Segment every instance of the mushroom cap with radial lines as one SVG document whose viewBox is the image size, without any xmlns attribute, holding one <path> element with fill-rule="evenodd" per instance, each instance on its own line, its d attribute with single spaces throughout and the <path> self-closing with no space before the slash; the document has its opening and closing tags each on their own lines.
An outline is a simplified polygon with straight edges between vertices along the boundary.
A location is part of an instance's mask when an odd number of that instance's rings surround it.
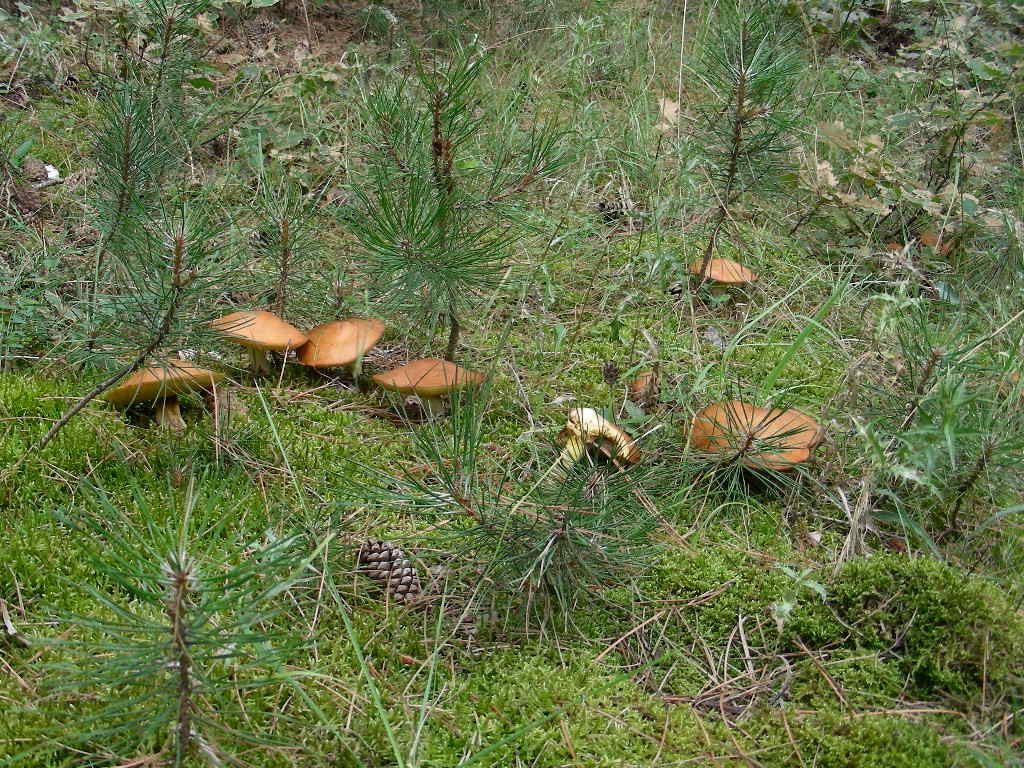
<svg viewBox="0 0 1024 768">
<path fill-rule="evenodd" d="M 224 334 L 228 339 L 251 349 L 280 352 L 300 347 L 307 342 L 307 337 L 295 327 L 268 311 L 241 311 L 231 313 L 210 322 L 210 326 Z"/>
<path fill-rule="evenodd" d="M 708 406 L 697 413 L 693 419 L 690 437 L 692 446 L 702 452 L 737 456 L 742 465 L 753 469 L 786 470 L 807 460 L 814 448 L 822 442 L 823 432 L 817 421 L 796 409 L 782 410 L 756 407 L 740 401 L 729 401 Z"/>
<path fill-rule="evenodd" d="M 706 269 L 707 279 L 713 282 L 724 284 L 735 284 L 735 285 L 752 283 L 758 280 L 758 275 L 753 271 L 734 261 L 724 258 L 709 259 Z M 690 265 L 690 273 L 701 277 L 703 261 L 697 261 Z"/>
<path fill-rule="evenodd" d="M 373 376 L 373 381 L 383 389 L 405 394 L 414 394 L 427 397 L 435 397 L 449 392 L 477 386 L 485 379 L 482 374 L 466 370 L 449 361 L 433 358 L 427 358 L 414 361 L 404 366 Z"/>
<path fill-rule="evenodd" d="M 124 408 L 137 403 L 146 403 L 196 390 L 210 390 L 215 383 L 224 378 L 223 374 L 190 365 L 181 361 L 169 360 L 162 366 L 147 367 L 138 371 L 104 394 L 102 398 L 117 408 Z"/>
<path fill-rule="evenodd" d="M 308 341 L 297 351 L 298 362 L 313 367 L 329 367 L 350 365 L 362 356 L 377 343 L 385 328 L 384 322 L 374 318 L 351 318 L 344 320 L 334 321 L 315 327 L 306 333 Z"/>
</svg>

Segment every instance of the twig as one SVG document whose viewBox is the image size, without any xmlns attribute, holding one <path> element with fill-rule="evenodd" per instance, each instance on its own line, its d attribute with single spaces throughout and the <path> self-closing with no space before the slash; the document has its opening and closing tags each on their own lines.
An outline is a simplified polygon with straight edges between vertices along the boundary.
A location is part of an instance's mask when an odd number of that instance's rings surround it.
<svg viewBox="0 0 1024 768">
<path fill-rule="evenodd" d="M 594 662 L 599 662 L 609 653 L 625 640 L 652 622 L 664 615 L 669 609 L 663 609 L 644 621 L 637 625 L 621 636 L 607 647 L 595 657 Z"/>
</svg>

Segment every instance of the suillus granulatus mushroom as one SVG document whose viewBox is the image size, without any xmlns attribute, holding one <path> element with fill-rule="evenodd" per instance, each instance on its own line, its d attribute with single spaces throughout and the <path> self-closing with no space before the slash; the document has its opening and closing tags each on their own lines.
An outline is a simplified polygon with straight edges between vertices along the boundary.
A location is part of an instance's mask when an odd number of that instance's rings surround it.
<svg viewBox="0 0 1024 768">
<path fill-rule="evenodd" d="M 556 464 L 560 467 L 572 466 L 585 455 L 587 446 L 594 444 L 611 460 L 635 464 L 640 460 L 640 450 L 631 436 L 601 415 L 594 408 L 573 408 L 569 413 L 567 423 L 559 435 L 559 442 L 564 446 Z"/>
<path fill-rule="evenodd" d="M 428 416 L 432 417 L 444 411 L 444 396 L 452 392 L 476 387 L 485 379 L 482 374 L 464 369 L 452 362 L 435 358 L 427 358 L 414 361 L 398 368 L 373 376 L 372 380 L 383 389 L 407 395 L 415 395 L 419 397 Z"/>
<path fill-rule="evenodd" d="M 351 318 L 330 322 L 316 327 L 306 332 L 307 342 L 297 350 L 297 360 L 304 365 L 317 368 L 348 367 L 356 380 L 361 373 L 363 356 L 377 343 L 385 328 L 384 322 L 374 318 Z"/>
<path fill-rule="evenodd" d="M 757 281 L 759 276 L 751 270 L 735 261 L 724 258 L 714 258 L 706 261 L 697 261 L 690 265 L 690 272 L 708 284 L 712 294 L 717 295 L 727 292 L 730 287 L 748 285 Z"/>
<path fill-rule="evenodd" d="M 175 431 L 183 431 L 186 425 L 180 414 L 178 395 L 194 391 L 210 391 L 218 380 L 223 379 L 223 374 L 190 365 L 179 361 L 169 360 L 161 365 L 149 367 L 139 370 L 105 393 L 102 397 L 116 408 L 123 410 L 133 405 L 153 404 L 155 421 L 159 424 Z"/>
<path fill-rule="evenodd" d="M 690 441 L 693 448 L 701 452 L 714 455 L 728 462 L 734 462 L 751 469 L 785 471 L 808 460 L 812 452 L 824 439 L 824 430 L 815 420 L 800 411 L 757 407 L 738 401 L 727 401 L 708 406 L 696 414 L 692 422 Z"/>
<path fill-rule="evenodd" d="M 306 343 L 307 337 L 295 327 L 270 312 L 264 311 L 241 311 L 234 312 L 210 322 L 211 327 L 219 331 L 229 340 L 246 348 L 250 354 L 252 374 L 266 375 L 272 372 L 267 357 L 267 352 L 272 351 L 286 354 L 290 351 L 297 349 Z"/>
</svg>

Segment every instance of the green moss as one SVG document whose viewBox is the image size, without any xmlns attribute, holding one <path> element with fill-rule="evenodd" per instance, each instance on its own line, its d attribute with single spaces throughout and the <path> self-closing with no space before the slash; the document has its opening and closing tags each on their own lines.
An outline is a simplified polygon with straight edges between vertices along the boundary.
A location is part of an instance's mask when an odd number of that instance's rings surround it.
<svg viewBox="0 0 1024 768">
<path fill-rule="evenodd" d="M 827 605 L 808 604 L 787 629 L 815 648 L 863 650 L 893 661 L 907 678 L 911 695 L 927 698 L 945 695 L 974 698 L 984 684 L 992 695 L 1006 694 L 1018 699 L 1023 693 L 1020 662 L 1024 650 L 1024 621 L 1007 602 L 1004 593 L 979 578 L 965 576 L 964 572 L 930 558 L 912 558 L 895 555 L 880 555 L 848 562 L 829 589 Z"/>
</svg>

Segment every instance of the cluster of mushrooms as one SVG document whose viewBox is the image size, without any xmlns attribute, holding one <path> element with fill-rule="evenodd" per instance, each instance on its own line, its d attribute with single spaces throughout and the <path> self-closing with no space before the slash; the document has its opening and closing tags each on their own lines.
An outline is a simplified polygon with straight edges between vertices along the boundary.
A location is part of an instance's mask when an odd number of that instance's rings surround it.
<svg viewBox="0 0 1024 768">
<path fill-rule="evenodd" d="M 785 471 L 807 461 L 824 438 L 824 428 L 810 417 L 798 410 L 757 407 L 740 401 L 733 400 L 707 406 L 693 417 L 690 432 L 690 444 L 696 450 L 723 463 L 735 463 L 747 469 Z M 592 447 L 618 466 L 640 462 L 640 450 L 633 438 L 623 430 L 590 408 L 576 408 L 569 412 L 568 421 L 558 437 L 559 444 L 564 446 L 555 467 L 563 468 L 577 462 Z M 689 272 L 707 285 L 711 295 L 725 295 L 733 288 L 751 285 L 760 278 L 754 271 L 730 259 L 714 258 L 691 263 Z M 642 406 L 651 406 L 657 395 L 658 371 L 644 371 L 629 384 L 629 398 Z"/>
<path fill-rule="evenodd" d="M 347 368 L 355 378 L 361 377 L 363 356 L 377 343 L 385 329 L 384 322 L 374 318 L 356 318 L 334 321 L 318 326 L 305 333 L 268 311 L 238 311 L 214 320 L 211 324 L 224 338 L 245 348 L 249 355 L 251 373 L 264 376 L 272 371 L 267 353 L 294 354 L 297 362 L 311 368 Z M 196 391 L 209 400 L 214 394 L 223 374 L 176 360 L 168 360 L 163 365 L 145 368 L 130 376 L 103 396 L 108 402 L 121 410 L 133 405 L 152 404 L 155 421 L 178 432 L 186 427 L 179 411 L 178 395 Z M 444 410 L 444 397 L 451 392 L 479 385 L 485 377 L 448 361 L 435 358 L 424 358 L 374 376 L 370 379 L 382 389 L 418 397 L 427 416 L 431 418 Z"/>
<path fill-rule="evenodd" d="M 693 448 L 705 454 L 755 470 L 788 470 L 808 460 L 814 449 L 823 441 L 824 430 L 815 420 L 800 411 L 758 407 L 734 400 L 707 406 L 694 416 L 689 436 Z M 384 333 L 385 323 L 375 318 L 351 318 L 322 324 L 304 333 L 268 311 L 237 311 L 210 323 L 226 339 L 247 349 L 253 374 L 271 373 L 268 352 L 294 354 L 297 363 L 313 368 L 347 368 L 355 379 L 361 376 L 363 358 Z M 163 365 L 141 369 L 105 394 L 106 401 L 119 408 L 150 403 L 157 423 L 178 431 L 186 427 L 179 410 L 178 395 L 199 392 L 209 401 L 217 396 L 217 384 L 224 374 L 172 359 Z M 375 384 L 385 390 L 418 397 L 428 419 L 444 411 L 444 397 L 452 392 L 478 386 L 485 377 L 448 361 L 435 358 L 424 358 L 370 377 Z M 618 466 L 639 463 L 641 452 L 634 438 L 593 409 L 581 407 L 572 409 L 557 442 L 564 447 L 554 467 L 562 469 L 578 462 L 593 447 Z M 708 263 L 708 274 L 733 281 L 757 276 L 729 260 L 717 259 Z M 641 373 L 630 385 L 630 396 L 641 402 L 657 388 L 657 372 Z"/>
<path fill-rule="evenodd" d="M 755 470 L 786 471 L 808 461 L 813 451 L 824 439 L 824 427 L 799 410 L 756 407 L 740 401 L 733 400 L 707 406 L 696 414 L 691 424 L 690 436 L 691 446 L 701 453 L 722 462 L 736 463 L 745 468 Z M 583 457 L 591 446 L 618 466 L 639 463 L 641 455 L 639 447 L 630 435 L 592 409 L 580 407 L 570 411 L 567 423 L 558 436 L 558 443 L 564 447 L 555 465 L 563 468 L 573 465 Z"/>
</svg>

